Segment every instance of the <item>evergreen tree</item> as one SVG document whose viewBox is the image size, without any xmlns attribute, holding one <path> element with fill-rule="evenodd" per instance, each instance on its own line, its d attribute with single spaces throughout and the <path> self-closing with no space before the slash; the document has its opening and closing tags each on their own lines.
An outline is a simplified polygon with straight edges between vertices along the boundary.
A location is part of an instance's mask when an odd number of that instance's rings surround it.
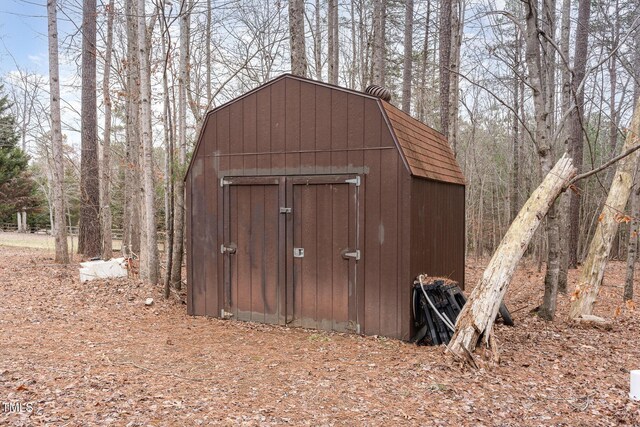
<svg viewBox="0 0 640 427">
<path fill-rule="evenodd" d="M 27 170 L 28 164 L 28 155 L 18 146 L 19 138 L 15 124 L 15 119 L 10 110 L 11 104 L 6 96 L 0 96 L 0 218 L 5 218 L 24 208 L 32 207 L 37 201 L 35 194 L 35 184 L 32 180 Z M 0 94 L 4 87 L 0 86 Z"/>
<path fill-rule="evenodd" d="M 18 146 L 19 136 L 16 130 L 15 119 L 9 110 L 11 106 L 6 96 L 0 96 L 0 185 L 3 185 L 17 176 L 26 169 L 28 162 L 28 157 Z M 4 86 L 0 86 L 0 92 L 1 94 Z"/>
</svg>

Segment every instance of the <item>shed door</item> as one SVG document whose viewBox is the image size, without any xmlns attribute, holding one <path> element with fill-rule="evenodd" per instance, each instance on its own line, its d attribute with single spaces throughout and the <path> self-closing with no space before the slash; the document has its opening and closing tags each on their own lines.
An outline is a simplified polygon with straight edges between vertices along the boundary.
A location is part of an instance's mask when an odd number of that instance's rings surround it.
<svg viewBox="0 0 640 427">
<path fill-rule="evenodd" d="M 288 305 L 287 313 L 289 322 L 296 326 L 339 331 L 355 331 L 355 278 L 357 262 L 360 253 L 356 251 L 357 229 L 357 187 L 345 181 L 350 181 L 343 177 L 330 177 L 290 178 L 287 190 L 288 205 L 292 207 L 292 220 L 288 229 L 288 236 L 289 277 L 292 306 Z"/>
<path fill-rule="evenodd" d="M 236 178 L 226 182 L 224 194 L 225 200 L 225 242 L 221 249 L 225 254 L 225 266 L 224 309 L 232 314 L 235 319 L 268 323 L 278 323 L 279 309 L 278 292 L 279 274 L 279 215 L 280 181 L 276 178 L 265 179 L 257 178 Z"/>
</svg>

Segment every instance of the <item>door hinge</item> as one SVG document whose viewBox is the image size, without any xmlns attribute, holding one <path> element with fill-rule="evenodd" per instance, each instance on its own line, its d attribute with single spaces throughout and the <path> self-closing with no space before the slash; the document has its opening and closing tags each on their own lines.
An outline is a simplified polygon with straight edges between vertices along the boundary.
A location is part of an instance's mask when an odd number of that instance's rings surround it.
<svg viewBox="0 0 640 427">
<path fill-rule="evenodd" d="M 281 214 L 291 214 L 292 212 L 292 208 L 288 207 L 280 207 L 279 212 Z"/>
<path fill-rule="evenodd" d="M 342 255 L 344 259 L 353 258 L 357 261 L 360 260 L 361 254 L 360 255 L 360 250 L 356 250 L 351 252 L 346 252 Z"/>
<path fill-rule="evenodd" d="M 361 182 L 361 180 L 360 176 L 356 176 L 355 178 L 345 180 L 346 183 L 353 184 L 356 186 L 360 186 Z"/>
<path fill-rule="evenodd" d="M 228 180 L 225 180 L 223 176 L 221 179 L 220 177 L 220 187 L 224 187 L 224 185 L 230 185 L 232 182 Z"/>
</svg>

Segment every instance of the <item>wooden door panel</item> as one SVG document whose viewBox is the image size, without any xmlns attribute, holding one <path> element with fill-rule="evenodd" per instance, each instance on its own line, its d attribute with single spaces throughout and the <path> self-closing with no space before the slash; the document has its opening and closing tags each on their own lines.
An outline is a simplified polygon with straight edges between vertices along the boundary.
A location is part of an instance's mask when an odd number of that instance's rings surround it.
<svg viewBox="0 0 640 427">
<path fill-rule="evenodd" d="M 277 185 L 261 185 L 230 185 L 228 201 L 228 216 L 229 226 L 226 246 L 236 249 L 234 253 L 225 255 L 229 257 L 229 266 L 226 279 L 230 297 L 226 308 L 236 319 L 272 323 L 278 323 L 278 261 L 279 207 L 279 189 Z"/>
<path fill-rule="evenodd" d="M 354 250 L 355 242 L 350 242 L 349 226 L 355 227 L 355 208 L 350 208 L 356 199 L 350 196 L 354 186 L 344 183 L 333 183 L 296 184 L 292 186 L 293 196 L 293 240 L 292 249 L 299 248 L 304 249 L 304 257 L 294 257 L 293 250 L 288 256 L 293 256 L 293 325 L 328 330 L 346 331 L 349 327 L 349 290 L 350 270 L 355 268 L 355 261 L 343 258 L 343 254 L 349 250 Z"/>
</svg>

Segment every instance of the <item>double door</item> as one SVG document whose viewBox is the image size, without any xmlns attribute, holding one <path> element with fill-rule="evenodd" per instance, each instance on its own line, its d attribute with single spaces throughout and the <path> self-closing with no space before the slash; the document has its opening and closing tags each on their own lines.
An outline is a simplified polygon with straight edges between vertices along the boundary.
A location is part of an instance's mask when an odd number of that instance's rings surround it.
<svg viewBox="0 0 640 427">
<path fill-rule="evenodd" d="M 354 175 L 316 176 L 262 177 L 227 177 L 222 179 L 224 211 L 224 242 L 220 248 L 224 256 L 224 310 L 236 319 L 340 331 L 357 331 L 356 310 L 356 281 L 359 256 L 358 210 L 360 178 Z"/>
</svg>

